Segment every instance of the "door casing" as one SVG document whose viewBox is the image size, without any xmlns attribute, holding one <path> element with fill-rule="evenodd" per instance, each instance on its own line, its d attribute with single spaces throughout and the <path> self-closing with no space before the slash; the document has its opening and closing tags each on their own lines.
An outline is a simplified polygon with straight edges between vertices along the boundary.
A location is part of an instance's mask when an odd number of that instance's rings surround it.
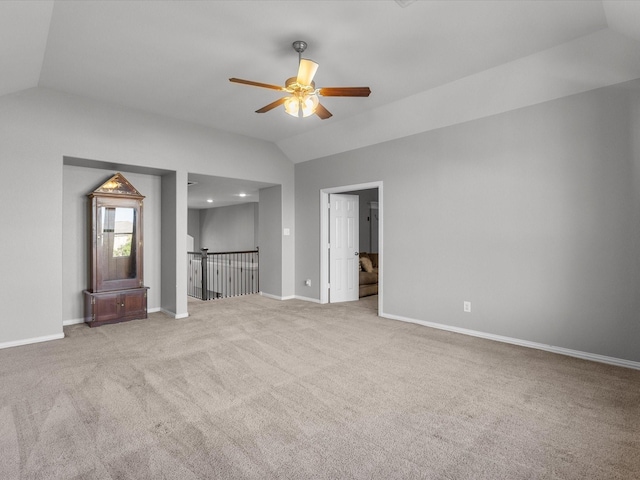
<svg viewBox="0 0 640 480">
<path fill-rule="evenodd" d="M 379 260 L 378 269 L 379 273 L 378 294 L 378 308 L 379 316 L 383 311 L 383 288 L 384 238 L 383 234 L 384 210 L 383 185 L 383 181 L 377 181 L 365 183 L 320 189 L 320 304 L 328 303 L 329 299 L 329 257 L 328 253 L 329 247 L 329 195 L 335 193 L 342 193 L 377 188 L 378 190 L 379 235 L 378 239 L 379 243 Z"/>
</svg>

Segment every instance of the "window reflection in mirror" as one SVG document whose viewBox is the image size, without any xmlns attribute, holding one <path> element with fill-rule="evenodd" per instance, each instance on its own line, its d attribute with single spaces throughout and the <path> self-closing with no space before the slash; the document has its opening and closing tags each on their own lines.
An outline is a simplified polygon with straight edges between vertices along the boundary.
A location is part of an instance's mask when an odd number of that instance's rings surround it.
<svg viewBox="0 0 640 480">
<path fill-rule="evenodd" d="M 115 208 L 114 228 L 113 249 L 113 257 L 129 257 L 131 254 L 131 249 L 133 236 L 134 216 L 134 208 Z"/>
</svg>

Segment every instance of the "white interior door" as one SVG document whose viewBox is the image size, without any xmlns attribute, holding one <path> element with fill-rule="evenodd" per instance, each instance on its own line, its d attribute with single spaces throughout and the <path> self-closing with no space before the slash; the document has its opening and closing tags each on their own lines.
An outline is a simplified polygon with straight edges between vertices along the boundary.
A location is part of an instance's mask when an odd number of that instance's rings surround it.
<svg viewBox="0 0 640 480">
<path fill-rule="evenodd" d="M 358 275 L 359 267 L 359 195 L 329 194 L 329 201 L 330 205 L 329 214 L 330 235 L 329 254 L 330 303 L 359 300 L 359 279 Z"/>
</svg>

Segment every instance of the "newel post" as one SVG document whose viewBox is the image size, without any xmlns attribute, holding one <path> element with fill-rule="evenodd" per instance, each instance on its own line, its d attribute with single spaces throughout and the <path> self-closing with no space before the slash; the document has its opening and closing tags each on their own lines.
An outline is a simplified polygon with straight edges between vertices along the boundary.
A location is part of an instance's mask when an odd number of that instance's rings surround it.
<svg viewBox="0 0 640 480">
<path fill-rule="evenodd" d="M 208 274 L 207 270 L 208 264 L 208 248 L 201 248 L 201 270 L 202 274 L 201 289 L 202 287 L 201 296 L 202 300 L 208 300 Z"/>
</svg>

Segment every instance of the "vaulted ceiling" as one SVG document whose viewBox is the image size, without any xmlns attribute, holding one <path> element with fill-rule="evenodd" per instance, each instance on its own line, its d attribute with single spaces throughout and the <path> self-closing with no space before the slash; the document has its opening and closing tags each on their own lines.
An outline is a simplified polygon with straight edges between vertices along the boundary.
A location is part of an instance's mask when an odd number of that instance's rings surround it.
<svg viewBox="0 0 640 480">
<path fill-rule="evenodd" d="M 353 1 L 6 1 L 0 2 L 0 96 L 35 87 L 43 87 L 121 105 L 274 142 L 294 163 L 303 161 L 636 78 L 640 78 L 640 1 L 414 1 L 403 8 L 395 0 Z M 297 56 L 290 43 L 300 39 L 309 43 L 304 56 L 320 64 L 315 78 L 317 86 L 369 86 L 373 92 L 369 98 L 321 98 L 322 102 L 334 115 L 326 121 L 313 116 L 302 120 L 286 115 L 281 107 L 261 115 L 253 112 L 282 96 L 276 91 L 229 83 L 230 76 L 279 85 L 297 72 Z"/>
</svg>

